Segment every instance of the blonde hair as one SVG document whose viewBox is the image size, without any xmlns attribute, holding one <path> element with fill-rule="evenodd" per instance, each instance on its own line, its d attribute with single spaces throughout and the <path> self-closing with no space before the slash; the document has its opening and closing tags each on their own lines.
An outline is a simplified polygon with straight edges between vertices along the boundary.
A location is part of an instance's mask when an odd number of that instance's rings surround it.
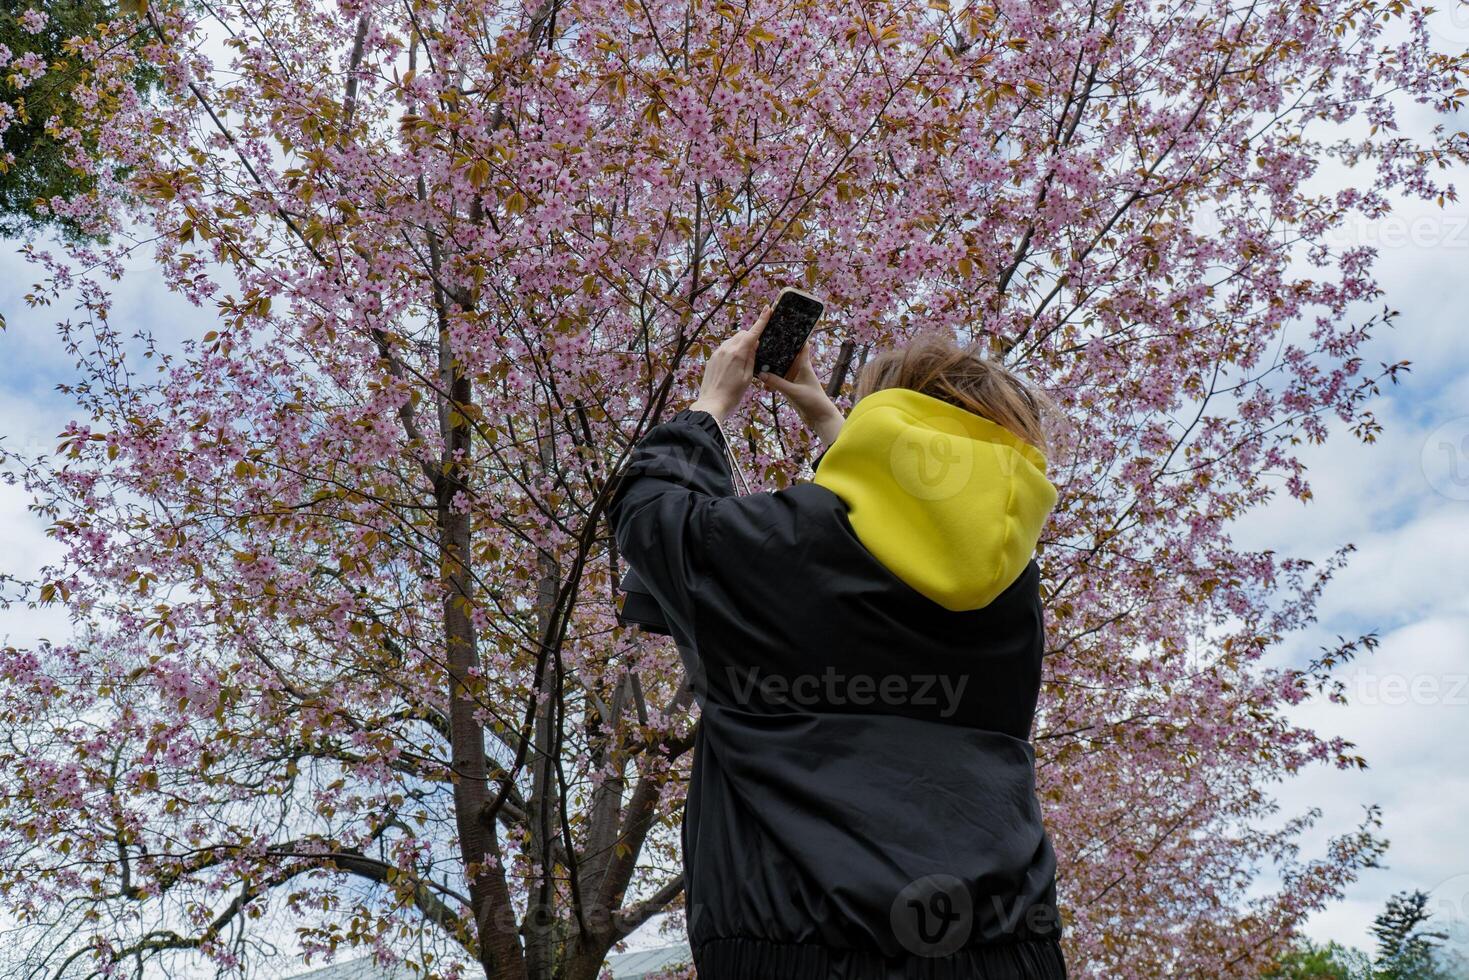
<svg viewBox="0 0 1469 980">
<path fill-rule="evenodd" d="M 870 393 L 889 388 L 908 388 L 944 401 L 999 424 L 1047 454 L 1049 450 L 1048 428 L 1059 412 L 1053 400 L 983 354 L 976 345 L 961 346 L 947 333 L 930 332 L 920 334 L 905 344 L 869 359 L 860 370 L 852 395 L 854 404 Z"/>
</svg>

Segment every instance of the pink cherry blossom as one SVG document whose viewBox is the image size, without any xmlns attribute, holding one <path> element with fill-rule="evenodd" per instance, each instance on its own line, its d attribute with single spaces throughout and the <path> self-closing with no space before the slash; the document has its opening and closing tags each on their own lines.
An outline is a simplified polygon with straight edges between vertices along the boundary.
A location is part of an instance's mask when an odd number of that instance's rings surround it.
<svg viewBox="0 0 1469 980">
<path fill-rule="evenodd" d="M 439 976 L 591 980 L 608 950 L 656 912 L 682 908 L 679 835 L 693 720 L 669 642 L 616 626 L 614 585 L 623 570 L 604 521 L 609 489 L 638 437 L 692 397 L 706 352 L 788 283 L 815 290 L 829 305 L 814 347 L 819 373 L 848 383 L 866 356 L 926 328 L 971 339 L 1054 394 L 1066 413 L 1049 460 L 1060 503 L 1041 544 L 1050 652 L 1036 733 L 1039 791 L 1058 854 L 1068 956 L 1078 977 L 1252 977 L 1381 853 L 1376 810 L 1303 853 L 1316 814 L 1275 814 L 1271 786 L 1310 765 L 1363 766 L 1348 742 L 1290 724 L 1285 709 L 1311 697 L 1337 697 L 1332 670 L 1376 641 L 1360 637 L 1296 671 L 1267 670 L 1260 659 L 1304 624 L 1350 546 L 1323 565 L 1234 544 L 1230 523 L 1275 494 L 1311 495 L 1297 448 L 1336 415 L 1370 438 L 1368 399 L 1405 366 L 1364 364 L 1361 345 L 1389 323 L 1370 248 L 1334 245 L 1332 231 L 1389 212 L 1394 195 L 1456 200 L 1437 164 L 1467 156 L 1456 127 L 1406 133 L 1404 117 L 1462 112 L 1465 69 L 1406 8 L 1387 2 L 1201 4 L 1183 10 L 1067 2 L 891 5 L 570 1 L 543 4 L 229 1 L 208 8 L 157 0 L 72 42 L 89 67 L 53 131 L 96 187 L 45 205 L 97 237 L 26 250 L 60 341 L 78 360 L 77 417 L 45 457 L 0 446 L 66 556 L 31 584 L 33 601 L 65 605 L 75 635 L 35 650 L 0 650 L 0 883 L 17 924 L 0 962 L 47 974 L 73 955 L 103 976 L 202 969 L 242 977 L 266 954 L 261 925 L 282 916 L 310 962 L 353 948 Z M 788 408 L 752 392 L 731 427 L 746 472 L 768 489 L 804 476 L 817 448 Z M 138 267 L 198 309 L 185 343 L 165 349 L 148 324 L 113 320 L 111 282 Z M 1323 196 L 1305 184 L 1326 161 L 1354 168 L 1354 188 Z M 28 52 L 4 65 L 13 91 L 33 86 L 52 67 Z M 132 81 L 139 56 L 158 70 L 160 89 L 145 95 Z"/>
</svg>

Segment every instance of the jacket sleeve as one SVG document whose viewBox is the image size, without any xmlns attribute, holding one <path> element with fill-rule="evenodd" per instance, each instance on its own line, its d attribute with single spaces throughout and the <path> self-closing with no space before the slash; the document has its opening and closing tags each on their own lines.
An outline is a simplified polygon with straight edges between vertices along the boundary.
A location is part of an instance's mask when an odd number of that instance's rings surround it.
<svg viewBox="0 0 1469 980">
<path fill-rule="evenodd" d="M 705 574 L 707 555 L 705 544 L 712 502 L 718 499 L 735 495 L 723 435 L 716 420 L 707 412 L 684 409 L 652 429 L 637 443 L 609 506 L 609 519 L 620 552 L 659 604 L 673 629 L 688 638 L 693 636 L 693 605 L 701 577 Z"/>
</svg>

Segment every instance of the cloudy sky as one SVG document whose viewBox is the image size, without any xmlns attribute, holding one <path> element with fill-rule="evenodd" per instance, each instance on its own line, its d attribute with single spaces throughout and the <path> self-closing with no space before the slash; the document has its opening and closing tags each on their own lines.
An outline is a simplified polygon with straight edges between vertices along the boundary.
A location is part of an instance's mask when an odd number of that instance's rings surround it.
<svg viewBox="0 0 1469 980">
<path fill-rule="evenodd" d="M 1392 842 L 1382 870 L 1368 871 L 1342 902 L 1312 920 L 1310 934 L 1371 947 L 1367 929 L 1389 895 L 1405 889 L 1432 891 L 1434 911 L 1460 950 L 1469 955 L 1469 836 L 1463 831 L 1469 806 L 1469 769 L 1463 757 L 1469 742 L 1469 604 L 1464 565 L 1469 556 L 1469 256 L 1469 202 L 1462 200 L 1441 210 L 1431 203 L 1402 201 L 1389 219 L 1344 230 L 1340 240 L 1361 240 L 1379 247 L 1378 277 L 1386 292 L 1382 302 L 1401 312 L 1393 329 L 1379 333 L 1363 352 L 1368 367 L 1409 359 L 1412 371 L 1368 405 L 1385 429 L 1375 444 L 1362 444 L 1337 420 L 1325 445 L 1302 448 L 1315 498 L 1304 505 L 1286 495 L 1239 523 L 1238 542 L 1324 561 L 1338 545 L 1349 541 L 1358 548 L 1325 591 L 1315 624 L 1275 650 L 1275 663 L 1302 664 L 1338 638 L 1377 632 L 1381 646 L 1338 674 L 1347 685 L 1348 706 L 1311 702 L 1298 712 L 1300 722 L 1354 740 L 1371 767 L 1366 773 L 1317 769 L 1281 787 L 1279 797 L 1287 814 L 1319 806 L 1325 814 L 1303 854 L 1319 853 L 1326 836 L 1348 830 L 1366 802 L 1383 806 L 1384 833 Z M 1462 194 L 1469 194 L 1469 172 L 1452 175 Z"/>
<path fill-rule="evenodd" d="M 1327 589 L 1315 626 L 1294 636 L 1273 654 L 1275 663 L 1302 663 L 1338 637 L 1377 631 L 1380 648 L 1340 673 L 1349 691 L 1350 705 L 1309 704 L 1298 715 L 1306 725 L 1353 739 L 1372 766 L 1366 773 L 1317 769 L 1278 789 L 1286 815 L 1319 806 L 1324 816 L 1302 852 L 1319 855 L 1327 837 L 1351 830 L 1366 803 L 1381 804 L 1390 848 L 1384 869 L 1367 872 L 1345 898 L 1309 923 L 1309 934 L 1367 947 L 1369 922 L 1391 893 L 1415 887 L 1433 891 L 1436 916 L 1469 955 L 1469 835 L 1463 831 L 1469 799 L 1469 603 L 1464 566 L 1469 549 L 1469 201 L 1440 208 L 1403 200 L 1394 214 L 1379 222 L 1348 228 L 1335 242 L 1365 241 L 1377 246 L 1386 304 L 1402 312 L 1394 329 L 1379 332 L 1364 353 L 1369 364 L 1409 359 L 1413 370 L 1370 405 L 1385 429 L 1375 445 L 1362 445 L 1338 422 L 1325 446 L 1303 448 L 1316 498 L 1304 506 L 1287 495 L 1241 522 L 1235 535 L 1239 543 L 1322 560 L 1345 541 L 1358 549 Z M 0 336 L 0 431 L 9 446 L 49 451 L 72 409 L 53 387 L 75 375 L 52 326 L 69 309 L 27 309 L 23 299 L 37 276 L 12 243 L 0 244 L 0 306 L 10 325 Z M 114 323 L 149 327 L 168 348 L 174 339 L 210 330 L 209 315 L 169 295 L 140 262 L 118 287 Z M 0 484 L 0 547 L 5 571 L 28 576 L 53 555 L 20 490 Z M 56 611 L 0 610 L 0 640 L 17 646 L 67 635 L 67 623 Z M 1344 177 L 1324 170 L 1319 184 L 1326 188 Z M 1469 194 L 1469 173 L 1453 175 L 1462 193 Z M 1469 24 L 1447 26 L 1466 35 L 1458 40 L 1469 44 Z"/>
</svg>

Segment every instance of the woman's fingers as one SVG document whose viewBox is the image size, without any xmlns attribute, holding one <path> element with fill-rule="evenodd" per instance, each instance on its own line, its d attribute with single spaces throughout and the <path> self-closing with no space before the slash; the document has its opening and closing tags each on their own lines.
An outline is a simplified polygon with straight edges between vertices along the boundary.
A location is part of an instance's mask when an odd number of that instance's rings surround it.
<svg viewBox="0 0 1469 980">
<path fill-rule="evenodd" d="M 760 315 L 750 329 L 749 332 L 753 337 L 758 338 L 768 322 L 774 308 L 774 304 L 767 304 L 763 309 Z"/>
<path fill-rule="evenodd" d="M 768 304 L 763 310 L 761 314 L 748 330 L 740 330 L 733 339 L 739 341 L 741 350 L 747 350 L 752 359 L 758 346 L 759 338 L 767 324 L 774 307 Z"/>
<path fill-rule="evenodd" d="M 810 341 L 809 337 L 799 350 L 792 366 L 793 370 L 793 380 L 802 381 L 815 380 L 815 374 L 810 355 Z"/>
<path fill-rule="evenodd" d="M 799 393 L 795 384 L 777 376 L 770 372 L 762 372 L 757 376 L 759 380 L 767 390 L 780 393 L 800 412 L 800 406 L 798 400 Z"/>
<path fill-rule="evenodd" d="M 754 371 L 759 336 L 768 322 L 773 309 L 773 304 L 767 304 L 750 329 L 739 330 L 718 345 L 705 368 L 700 398 L 708 397 L 720 405 L 735 406 L 748 386 Z"/>
<path fill-rule="evenodd" d="M 743 368 L 751 367 L 758 348 L 758 335 L 753 329 L 737 333 L 730 341 L 730 355 L 737 365 Z"/>
<path fill-rule="evenodd" d="M 754 345 L 765 327 L 773 310 L 773 305 L 767 304 L 754 322 L 749 328 L 737 330 L 734 334 L 725 341 L 723 345 L 732 349 L 737 349 L 747 345 L 753 350 Z"/>
<path fill-rule="evenodd" d="M 750 329 L 738 331 L 722 345 L 739 367 L 749 374 L 758 348 L 759 337 L 766 325 L 773 310 L 773 305 L 767 305 Z"/>
</svg>

